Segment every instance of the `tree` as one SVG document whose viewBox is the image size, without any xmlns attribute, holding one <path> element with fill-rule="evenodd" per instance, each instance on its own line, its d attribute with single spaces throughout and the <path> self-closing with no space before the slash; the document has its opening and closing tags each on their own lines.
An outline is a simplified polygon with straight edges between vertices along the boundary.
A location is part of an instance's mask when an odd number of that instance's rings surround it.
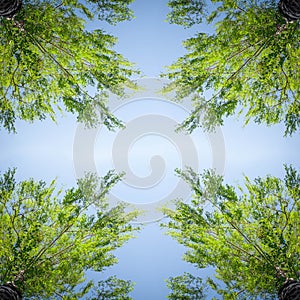
<svg viewBox="0 0 300 300">
<path fill-rule="evenodd" d="M 189 1 L 183 0 L 168 0 L 168 5 L 171 10 L 168 14 L 168 21 L 173 24 L 184 25 L 182 26 L 189 27 L 201 23 L 205 17 L 209 17 L 207 21 L 212 21 L 211 18 L 215 18 L 218 11 L 213 11 L 210 16 L 207 8 L 207 0 L 193 0 Z M 300 20 L 300 6 L 298 0 L 279 0 L 278 5 L 279 13 L 289 21 Z M 225 4 L 229 9 L 232 5 L 233 7 L 242 9 L 242 7 L 237 4 L 244 5 L 248 3 L 255 5 L 261 1 L 248 1 L 243 0 L 238 3 L 235 1 L 222 1 L 224 6 Z M 211 4 L 218 1 L 213 0 L 208 2 Z M 221 8 L 216 8 L 218 10 Z"/>
<path fill-rule="evenodd" d="M 298 83 L 300 79 L 299 62 L 299 1 L 285 0 L 280 1 L 279 8 L 277 1 L 271 0 L 264 1 L 254 0 L 236 0 L 212 1 L 212 10 L 206 11 L 204 1 L 182 1 L 169 1 L 171 8 L 175 5 L 169 16 L 169 20 L 174 23 L 190 26 L 205 20 L 214 26 L 215 30 L 212 34 L 202 32 L 184 42 L 188 52 L 169 67 L 169 71 L 164 75 L 173 81 L 167 89 L 175 89 L 179 99 L 189 95 L 193 96 L 195 107 L 190 116 L 181 124 L 180 128 L 184 128 L 191 132 L 199 125 L 209 130 L 213 129 L 216 124 L 222 124 L 225 117 L 232 115 L 237 111 L 245 113 L 245 124 L 252 119 L 258 123 L 272 124 L 284 121 L 285 125 L 285 135 L 290 135 L 297 130 L 300 124 L 300 92 Z"/>
<path fill-rule="evenodd" d="M 202 284 L 202 279 L 198 277 L 194 277 L 194 276 L 188 273 L 184 273 L 184 275 L 169 278 L 167 281 L 167 286 L 172 292 L 168 295 L 168 299 L 175 300 L 196 300 L 205 299 L 204 288 Z"/>
<path fill-rule="evenodd" d="M 184 259 L 200 268 L 215 267 L 215 279 L 208 278 L 207 283 L 225 299 L 275 299 L 280 288 L 292 278 L 299 283 L 293 287 L 299 293 L 300 265 L 300 176 L 293 167 L 285 167 L 286 173 L 284 180 L 270 176 L 263 178 L 257 178 L 252 182 L 246 176 L 244 188 L 240 187 L 236 190 L 233 186 L 223 184 L 222 177 L 215 175 L 209 170 L 200 177 L 191 170 L 185 171 L 176 170 L 178 174 L 190 184 L 195 193 L 191 204 L 178 202 L 175 212 L 169 209 L 165 210 L 166 215 L 170 217 L 170 222 L 166 224 L 169 234 L 188 248 Z M 204 207 L 207 204 L 211 205 L 205 211 Z"/>
<path fill-rule="evenodd" d="M 129 62 L 123 57 L 112 49 L 116 41 L 114 37 L 99 29 L 95 30 L 86 30 L 87 21 L 95 20 L 97 15 L 98 19 L 114 24 L 132 17 L 132 11 L 127 7 L 133 0 L 115 0 L 111 1 L 101 0 L 66 0 L 62 1 L 56 0 L 45 1 L 35 0 L 24 0 L 20 9 L 21 1 L 0 1 L 0 28 L 1 38 L 0 47 L 2 58 L 0 72 L 1 83 L 0 94 L 0 124 L 9 131 L 15 132 L 15 119 L 31 121 L 38 119 L 42 120 L 48 116 L 55 120 L 56 110 L 62 110 L 62 104 L 67 111 L 77 114 L 78 120 L 83 122 L 88 126 L 95 126 L 101 121 L 110 129 L 115 126 L 122 126 L 122 122 L 110 113 L 105 103 L 108 91 L 121 96 L 124 86 L 135 87 L 129 78 L 135 72 Z"/>
<path fill-rule="evenodd" d="M 119 181 L 120 176 L 110 171 L 104 178 L 100 179 L 93 175 L 89 175 L 78 181 L 78 187 L 66 190 L 62 197 L 62 190 L 57 190 L 54 182 L 48 185 L 42 181 L 37 182 L 32 179 L 16 183 L 14 170 L 9 170 L 0 177 L 0 233 L 1 237 L 0 250 L 0 284 L 11 283 L 16 285 L 26 299 L 52 299 L 56 298 L 69 299 L 86 299 L 90 290 L 95 288 L 92 282 L 85 283 L 85 270 L 92 270 L 101 272 L 104 268 L 118 262 L 111 252 L 122 245 L 132 237 L 132 233 L 137 229 L 128 223 L 136 216 L 136 213 L 124 213 L 124 208 L 121 204 L 110 209 L 105 200 L 105 196 L 114 184 Z M 108 279 L 107 283 L 100 282 L 100 285 L 112 283 L 124 294 L 124 290 L 130 290 L 132 286 L 130 282 Z"/>
</svg>

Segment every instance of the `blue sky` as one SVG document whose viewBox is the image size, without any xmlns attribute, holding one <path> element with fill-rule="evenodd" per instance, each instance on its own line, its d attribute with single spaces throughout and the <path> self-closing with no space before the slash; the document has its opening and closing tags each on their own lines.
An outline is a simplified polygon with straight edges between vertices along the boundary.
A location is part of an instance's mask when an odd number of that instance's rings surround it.
<svg viewBox="0 0 300 300">
<path fill-rule="evenodd" d="M 48 120 L 31 124 L 20 121 L 17 124 L 18 135 L 8 134 L 1 130 L 0 141 L 0 168 L 2 172 L 9 167 L 18 167 L 17 176 L 20 180 L 30 177 L 49 181 L 57 177 L 58 183 L 66 187 L 75 186 L 77 177 L 74 167 L 73 154 L 73 144 L 78 125 L 74 116 L 66 113 L 64 117 L 59 117 L 56 125 Z M 200 26 L 186 30 L 181 27 L 169 24 L 165 21 L 168 10 L 165 0 L 136 0 L 132 6 L 136 19 L 113 26 L 94 23 L 91 27 L 105 26 L 106 31 L 118 37 L 119 41 L 115 49 L 137 65 L 144 77 L 157 77 L 165 70 L 164 66 L 169 65 L 185 52 L 181 42 L 198 31 L 209 30 Z M 157 300 L 164 299 L 168 293 L 164 280 L 171 276 L 176 276 L 186 272 L 201 275 L 205 273 L 182 261 L 182 256 L 185 249 L 163 233 L 158 223 L 151 223 L 143 227 L 137 238 L 130 241 L 123 247 L 115 252 L 120 263 L 108 269 L 102 274 L 91 274 L 95 279 L 113 275 L 136 282 L 135 290 L 132 295 L 135 300 Z M 270 127 L 251 123 L 244 128 L 241 120 L 231 117 L 225 121 L 222 131 L 225 147 L 225 163 L 224 176 L 226 181 L 234 184 L 242 183 L 243 173 L 252 178 L 268 174 L 283 176 L 283 163 L 292 164 L 298 168 L 300 162 L 299 153 L 300 145 L 298 132 L 293 137 L 283 138 L 284 126 L 281 124 Z M 154 202 L 170 193 L 179 180 L 173 175 L 175 167 L 184 167 L 182 163 L 183 159 L 174 141 L 161 133 L 154 133 L 139 137 L 134 142 L 128 152 L 128 163 L 137 177 L 147 177 L 151 172 L 150 162 L 153 156 L 158 155 L 164 159 L 166 166 L 156 190 L 146 189 L 135 189 L 126 184 L 120 185 L 113 191 L 118 197 L 133 203 L 141 201 Z M 161 101 L 153 96 L 133 102 L 121 105 L 115 109 L 115 114 L 127 122 L 148 114 L 164 116 L 180 122 L 187 116 L 187 111 L 178 105 Z M 109 132 L 104 128 L 99 128 L 94 148 L 94 159 L 98 174 L 102 175 L 113 166 L 112 151 L 114 141 L 119 132 Z M 197 152 L 200 170 L 212 167 L 212 149 L 206 134 L 198 128 L 191 136 Z"/>
</svg>

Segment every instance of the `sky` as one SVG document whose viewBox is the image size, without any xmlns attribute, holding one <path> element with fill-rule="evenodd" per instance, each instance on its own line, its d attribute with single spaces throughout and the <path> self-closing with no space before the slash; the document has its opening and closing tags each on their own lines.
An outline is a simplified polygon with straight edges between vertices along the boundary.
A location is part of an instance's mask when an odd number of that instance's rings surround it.
<svg viewBox="0 0 300 300">
<path fill-rule="evenodd" d="M 212 270 L 199 270 L 182 260 L 185 249 L 165 234 L 157 221 L 162 215 L 154 209 L 162 203 L 169 206 L 169 200 L 174 196 L 190 198 L 190 189 L 183 185 L 174 174 L 174 169 L 192 165 L 199 173 L 204 169 L 217 167 L 219 173 L 223 174 L 226 182 L 233 184 L 242 184 L 244 175 L 253 178 L 270 174 L 280 177 L 284 174 L 283 164 L 293 164 L 297 169 L 300 163 L 299 152 L 300 147 L 299 132 L 288 138 L 283 138 L 284 128 L 282 124 L 268 127 L 251 123 L 244 128 L 242 120 L 235 117 L 228 118 L 216 134 L 211 136 L 198 128 L 189 138 L 183 134 L 176 136 L 172 127 L 188 116 L 189 103 L 175 104 L 157 93 L 157 88 L 163 83 L 159 77 L 161 73 L 166 71 L 165 66 L 169 65 L 186 52 L 181 41 L 193 36 L 197 31 L 206 31 L 210 29 L 199 24 L 189 30 L 165 21 L 168 10 L 165 0 L 136 0 L 132 6 L 136 19 L 113 26 L 100 23 L 89 24 L 91 28 L 101 27 L 119 39 L 115 49 L 135 64 L 141 72 L 140 82 L 146 89 L 126 101 L 112 102 L 113 112 L 127 124 L 125 131 L 110 132 L 102 127 L 86 133 L 76 122 L 76 117 L 68 113 L 58 118 L 57 125 L 49 120 L 29 124 L 22 121 L 17 122 L 17 134 L 9 134 L 2 130 L 0 134 L 0 169 L 2 173 L 10 167 L 17 167 L 17 179 L 22 180 L 32 177 L 38 180 L 42 179 L 49 182 L 56 177 L 59 185 L 67 188 L 76 185 L 76 181 L 84 171 L 92 169 L 102 176 L 111 168 L 128 171 L 124 183 L 118 185 L 114 188 L 110 199 L 116 198 L 127 202 L 136 207 L 145 207 L 151 211 L 141 217 L 141 221 L 147 221 L 135 238 L 116 251 L 119 263 L 109 268 L 102 274 L 88 273 L 91 277 L 97 280 L 113 275 L 136 283 L 132 297 L 136 300 L 157 300 L 166 299 L 168 292 L 165 281 L 169 276 L 176 276 L 188 272 L 201 276 L 207 276 Z M 85 156 L 81 146 L 89 142 L 94 157 Z M 93 136 L 92 142 L 84 139 Z"/>
</svg>

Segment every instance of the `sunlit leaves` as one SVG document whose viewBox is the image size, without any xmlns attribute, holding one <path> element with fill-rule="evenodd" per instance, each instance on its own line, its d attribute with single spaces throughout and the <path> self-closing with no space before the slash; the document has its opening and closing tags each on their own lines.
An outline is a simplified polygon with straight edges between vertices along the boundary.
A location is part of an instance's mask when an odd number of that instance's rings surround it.
<svg viewBox="0 0 300 300">
<path fill-rule="evenodd" d="M 258 178 L 252 181 L 246 177 L 245 182 L 245 188 L 236 189 L 232 186 L 223 184 L 218 177 L 209 171 L 200 177 L 196 177 L 195 173 L 181 172 L 182 176 L 188 183 L 195 182 L 195 186 L 191 185 L 195 193 L 191 204 L 179 202 L 175 211 L 168 210 L 164 211 L 171 219 L 168 225 L 170 235 L 188 248 L 185 259 L 201 268 L 212 266 L 216 271 L 216 278 L 224 283 L 220 286 L 210 278 L 208 283 L 225 299 L 234 299 L 239 296 L 243 299 L 274 299 L 279 288 L 286 278 L 299 279 L 300 238 L 299 234 L 300 230 L 300 182 L 298 172 L 291 167 L 286 167 L 286 175 L 284 180 L 270 176 L 263 178 Z"/>
<path fill-rule="evenodd" d="M 0 47 L 2 55 L 2 59 L 0 71 L 1 84 L 0 93 L 0 121 L 3 127 L 10 131 L 15 131 L 14 124 L 17 118 L 29 121 L 37 119 L 43 119 L 49 116 L 54 120 L 57 110 L 64 106 L 66 110 L 77 114 L 79 120 L 90 126 L 95 126 L 100 122 L 104 122 L 107 127 L 121 126 L 121 122 L 108 111 L 105 101 L 108 91 L 122 96 L 122 87 L 128 85 L 132 87 L 129 78 L 134 72 L 130 63 L 113 49 L 116 39 L 100 30 L 87 31 L 86 26 L 86 18 L 94 18 L 93 11 L 100 13 L 100 18 L 113 23 L 129 18 L 131 14 L 127 6 L 132 1 L 87 1 L 90 5 L 77 1 L 56 1 L 24 1 L 22 9 L 14 19 L 2 18 L 0 27 L 1 37 Z"/>
<path fill-rule="evenodd" d="M 55 295 L 64 295 L 65 299 L 77 299 L 74 295 L 77 286 L 85 280 L 84 272 L 88 270 L 101 271 L 106 267 L 117 262 L 111 251 L 121 246 L 132 236 L 132 232 L 137 229 L 128 223 L 136 216 L 136 212 L 128 214 L 124 213 L 124 207 L 120 205 L 112 208 L 109 207 L 105 200 L 105 196 L 114 184 L 121 178 L 111 171 L 101 180 L 91 175 L 79 181 L 78 187 L 63 192 L 56 189 L 54 181 L 49 185 L 42 181 L 27 180 L 17 183 L 14 177 L 14 171 L 10 170 L 0 177 L 0 233 L 1 237 L 0 252 L 0 277 L 1 283 L 15 280 L 26 297 L 33 297 L 37 299 L 46 299 Z M 22 275 L 23 279 L 16 279 Z M 118 281 L 113 281 L 117 285 Z"/>
<path fill-rule="evenodd" d="M 245 111 L 245 122 L 252 120 L 259 123 L 273 124 L 283 121 L 286 127 L 285 134 L 291 134 L 297 130 L 300 121 L 299 112 L 299 102 L 300 92 L 298 83 L 300 79 L 298 54 L 299 56 L 299 29 L 298 22 L 286 23 L 280 15 L 275 1 L 256 1 L 252 0 L 238 1 L 222 1 L 211 14 L 206 14 L 209 22 L 216 21 L 214 34 L 201 33 L 185 42 L 188 53 L 170 66 L 167 76 L 174 81 L 170 87 L 177 90 L 179 99 L 188 95 L 193 95 L 195 108 L 190 117 L 185 120 L 181 127 L 191 131 L 200 125 L 209 130 L 218 124 L 222 124 L 225 117 L 241 111 Z M 215 116 L 210 119 L 200 117 L 203 112 Z"/>
</svg>

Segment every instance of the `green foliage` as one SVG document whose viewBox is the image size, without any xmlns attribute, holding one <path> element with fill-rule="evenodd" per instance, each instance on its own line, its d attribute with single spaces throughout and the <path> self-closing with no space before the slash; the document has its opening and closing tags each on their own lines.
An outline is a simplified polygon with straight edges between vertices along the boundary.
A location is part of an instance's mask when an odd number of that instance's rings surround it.
<svg viewBox="0 0 300 300">
<path fill-rule="evenodd" d="M 118 262 L 111 252 L 121 246 L 132 237 L 132 232 L 137 229 L 128 223 L 135 217 L 136 213 L 125 214 L 123 205 L 110 208 L 105 200 L 105 196 L 114 184 L 120 180 L 120 176 L 110 171 L 104 178 L 100 179 L 93 175 L 89 175 L 78 181 L 78 187 L 66 190 L 63 195 L 61 190 L 57 191 L 54 181 L 49 185 L 42 181 L 37 182 L 31 179 L 17 183 L 15 179 L 15 170 L 9 170 L 0 177 L 0 233 L 1 237 L 0 252 L 0 284 L 13 280 L 19 287 L 26 299 L 54 299 L 59 295 L 64 299 L 78 299 L 85 296 L 93 285 L 89 282 L 80 292 L 76 291 L 77 286 L 85 281 L 84 271 L 88 270 L 101 271 L 106 267 Z M 125 288 L 118 288 L 122 294 L 132 286 L 111 278 L 113 284 L 123 286 Z"/>
<path fill-rule="evenodd" d="M 115 276 L 111 276 L 113 277 L 109 277 L 106 281 L 100 281 L 97 288 L 94 292 L 92 297 L 87 299 L 94 300 L 131 300 L 134 298 L 129 297 L 128 294 L 133 291 L 133 285 L 130 281 L 126 281 L 119 279 L 118 280 Z"/>
<path fill-rule="evenodd" d="M 121 96 L 124 86 L 134 87 L 129 78 L 134 72 L 130 63 L 112 49 L 117 39 L 99 29 L 91 31 L 85 30 L 86 20 L 94 20 L 94 13 L 98 12 L 99 18 L 112 23 L 131 18 L 131 12 L 127 6 L 131 1 L 91 1 L 81 1 L 73 0 L 63 1 L 51 0 L 47 1 L 31 0 L 24 0 L 22 9 L 13 19 L 1 18 L 0 30 L 1 38 L 0 49 L 2 56 L 0 72 L 1 83 L 0 92 L 0 124 L 9 131 L 15 131 L 15 119 L 30 121 L 37 119 L 41 120 L 49 116 L 55 121 L 55 110 L 61 110 L 63 104 L 67 111 L 77 114 L 78 120 L 83 122 L 88 126 L 96 126 L 101 120 L 109 129 L 123 124 L 109 112 L 105 102 L 109 91 Z"/>
<path fill-rule="evenodd" d="M 203 0 L 171 0 L 167 3 L 171 10 L 168 14 L 167 18 L 170 23 L 179 24 L 184 26 L 185 27 L 189 27 L 195 24 L 203 22 L 202 21 L 202 14 L 204 13 L 205 1 Z"/>
<path fill-rule="evenodd" d="M 97 13 L 100 20 L 104 20 L 113 25 L 119 22 L 127 20 L 131 20 L 133 17 L 133 12 L 129 7 L 129 5 L 135 0 L 87 0 L 85 1 L 89 4 L 95 4 L 96 7 L 94 9 L 95 13 Z M 74 0 L 71 0 L 67 2 L 66 3 L 74 4 Z M 87 10 L 87 14 L 91 14 L 90 13 L 91 8 L 90 10 Z"/>
<path fill-rule="evenodd" d="M 204 288 L 203 284 L 202 283 L 202 279 L 194 276 L 188 273 L 183 273 L 185 274 L 180 276 L 169 278 L 167 281 L 167 287 L 172 290 L 171 294 L 169 294 L 167 298 L 173 300 L 196 300 L 205 299 Z"/>
<path fill-rule="evenodd" d="M 165 210 L 166 215 L 172 220 L 166 225 L 169 229 L 168 233 L 178 241 L 189 249 L 185 256 L 185 260 L 201 268 L 210 266 L 215 268 L 215 277 L 224 283 L 220 286 L 210 278 L 207 283 L 225 299 L 276 299 L 278 289 L 287 278 L 293 278 L 299 281 L 300 257 L 300 175 L 291 167 L 286 167 L 286 174 L 284 180 L 270 176 L 263 178 L 257 178 L 252 182 L 246 176 L 244 189 L 240 187 L 237 191 L 233 186 L 223 184 L 221 177 L 215 175 L 211 172 L 206 172 L 200 178 L 192 170 L 176 172 L 191 185 L 195 192 L 191 205 L 178 201 L 176 211 Z M 210 204 L 210 208 L 204 209 L 206 204 Z"/>
<path fill-rule="evenodd" d="M 184 42 L 188 52 L 170 67 L 168 73 L 164 75 L 173 81 L 168 89 L 176 89 L 178 98 L 182 98 L 188 95 L 193 95 L 195 108 L 189 117 L 180 126 L 191 132 L 198 126 L 210 129 L 219 124 L 223 123 L 224 117 L 234 114 L 237 110 L 245 112 L 245 122 L 248 123 L 252 119 L 258 123 L 273 124 L 284 121 L 286 129 L 285 134 L 291 134 L 296 131 L 300 124 L 300 104 L 299 100 L 300 94 L 299 84 L 300 78 L 299 58 L 299 22 L 286 23 L 279 13 L 276 1 L 272 0 L 265 1 L 245 0 L 241 1 L 233 0 L 224 0 L 209 14 L 204 14 L 208 22 L 215 22 L 215 30 L 214 34 L 200 33 Z M 213 93 L 211 97 L 206 95 Z"/>
</svg>

